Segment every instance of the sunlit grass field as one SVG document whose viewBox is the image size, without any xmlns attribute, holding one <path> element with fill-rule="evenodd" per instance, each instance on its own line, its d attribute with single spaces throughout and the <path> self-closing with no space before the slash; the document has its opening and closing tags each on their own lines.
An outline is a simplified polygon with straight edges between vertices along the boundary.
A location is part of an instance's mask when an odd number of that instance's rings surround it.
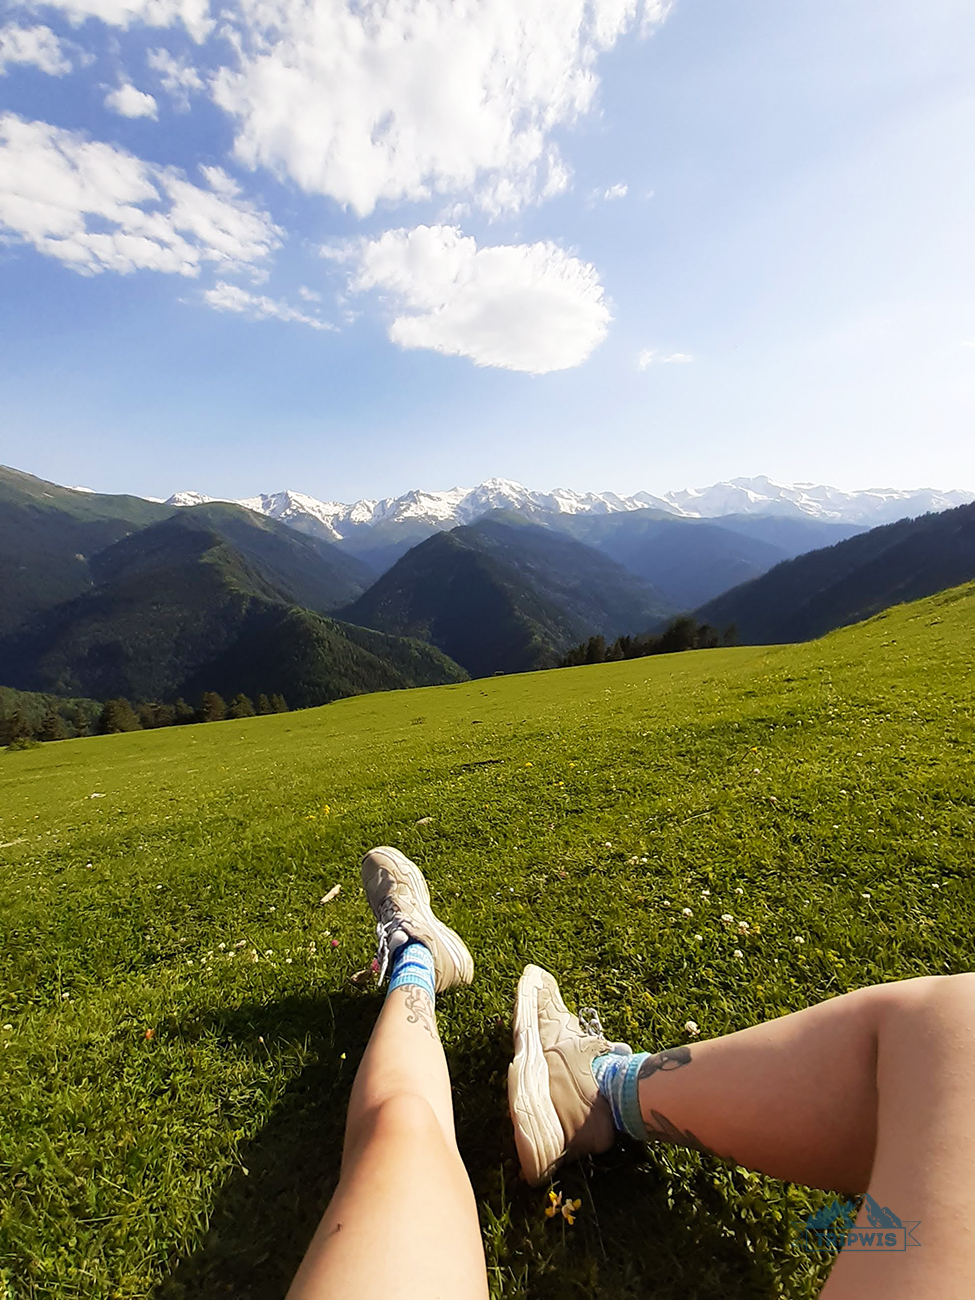
<svg viewBox="0 0 975 1300">
<path fill-rule="evenodd" d="M 826 1273 L 796 1245 L 796 1223 L 826 1198 L 674 1149 L 630 1147 L 565 1173 L 559 1188 L 583 1202 L 575 1225 L 545 1218 L 546 1189 L 531 1191 L 518 1178 L 504 1095 L 512 990 L 527 960 L 552 969 L 570 1002 L 598 1005 L 607 1033 L 643 1049 L 685 1042 L 688 1019 L 709 1037 L 875 981 L 975 967 L 975 673 L 975 583 L 804 646 L 706 651 L 350 699 L 302 713 L 53 744 L 0 757 L 0 1298 L 281 1297 L 337 1176 L 345 1100 L 381 995 L 349 980 L 371 960 L 373 930 L 358 883 L 358 857 L 376 842 L 398 845 L 425 868 L 442 915 L 466 937 L 478 963 L 474 987 L 441 996 L 437 1007 L 455 1084 L 460 1141 L 480 1206 L 492 1291 L 495 1297 L 810 1297 Z"/>
</svg>

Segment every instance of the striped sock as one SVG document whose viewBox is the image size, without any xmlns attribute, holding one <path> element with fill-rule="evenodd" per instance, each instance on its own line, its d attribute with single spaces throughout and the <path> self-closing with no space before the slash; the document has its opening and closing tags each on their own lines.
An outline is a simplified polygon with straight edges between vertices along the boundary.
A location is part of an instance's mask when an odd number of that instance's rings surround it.
<svg viewBox="0 0 975 1300">
<path fill-rule="evenodd" d="M 610 1104 L 615 1128 L 641 1141 L 648 1141 L 648 1131 L 640 1110 L 638 1088 L 640 1067 L 650 1054 L 646 1053 L 627 1055 L 608 1053 L 593 1058 L 591 1064 L 592 1071 L 600 1093 Z"/>
<path fill-rule="evenodd" d="M 421 941 L 409 939 L 397 949 L 392 958 L 390 968 L 390 980 L 386 996 L 394 989 L 406 985 L 415 985 L 424 990 L 430 997 L 431 1003 L 435 1003 L 435 983 L 436 979 L 434 961 L 429 949 Z"/>
</svg>

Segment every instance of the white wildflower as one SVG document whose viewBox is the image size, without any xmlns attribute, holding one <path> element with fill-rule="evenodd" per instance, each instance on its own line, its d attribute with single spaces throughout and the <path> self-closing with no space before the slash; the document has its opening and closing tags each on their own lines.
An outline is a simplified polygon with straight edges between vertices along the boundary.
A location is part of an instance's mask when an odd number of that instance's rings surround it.
<svg viewBox="0 0 975 1300">
<path fill-rule="evenodd" d="M 742 934 L 748 934 L 750 930 L 750 926 L 747 921 L 741 920 L 738 924 L 738 931 Z"/>
<path fill-rule="evenodd" d="M 720 917 L 721 921 L 727 924 L 733 923 L 734 919 L 732 914 L 725 913 Z"/>
<path fill-rule="evenodd" d="M 700 1032 L 699 1027 L 692 1019 L 686 1022 L 684 1027 L 687 1034 L 692 1037 L 698 1036 Z"/>
<path fill-rule="evenodd" d="M 795 935 L 794 938 L 794 942 L 798 944 L 805 944 L 805 938 L 800 935 Z"/>
<path fill-rule="evenodd" d="M 733 953 L 734 958 L 743 958 L 744 954 L 742 950 L 736 948 Z"/>
<path fill-rule="evenodd" d="M 682 915 L 689 917 L 693 915 L 692 910 L 688 907 L 682 908 Z"/>
</svg>

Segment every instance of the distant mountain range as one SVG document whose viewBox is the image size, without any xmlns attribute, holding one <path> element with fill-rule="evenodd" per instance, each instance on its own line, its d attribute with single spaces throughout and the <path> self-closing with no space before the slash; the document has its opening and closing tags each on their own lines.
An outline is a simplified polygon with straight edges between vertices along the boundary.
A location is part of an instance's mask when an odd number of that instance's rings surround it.
<svg viewBox="0 0 975 1300">
<path fill-rule="evenodd" d="M 292 706 L 316 704 L 357 692 L 457 681 L 467 676 L 551 667 L 583 640 L 654 632 L 687 610 L 722 631 L 734 622 L 743 641 L 803 640 L 881 609 L 975 577 L 975 503 L 873 528 L 832 515 L 932 510 L 962 493 L 834 493 L 831 489 L 791 488 L 755 479 L 665 498 L 532 492 L 501 480 L 446 494 L 413 493 L 391 502 L 334 507 L 289 493 L 239 504 L 177 496 L 168 503 L 68 489 L 0 466 L 0 686 L 67 696 L 168 702 L 204 692 L 282 694 Z M 722 501 L 738 512 L 708 516 Z"/>
<path fill-rule="evenodd" d="M 494 511 L 477 522 L 435 534 L 410 550 L 353 604 L 338 613 L 347 621 L 432 643 L 475 676 L 556 666 L 568 648 L 594 632 L 612 638 L 633 628 L 645 629 L 676 610 L 662 597 L 616 561 L 557 530 L 537 526 L 514 511 Z"/>
<path fill-rule="evenodd" d="M 960 491 L 873 489 L 849 493 L 824 485 L 777 483 L 763 477 L 734 479 L 704 488 L 669 492 L 659 497 L 643 491 L 628 497 L 611 493 L 577 493 L 563 488 L 539 493 L 507 479 L 493 478 L 474 488 L 456 488 L 441 492 L 414 490 L 396 498 L 364 499 L 351 504 L 324 501 L 290 490 L 238 500 L 237 504 L 334 541 L 348 540 L 364 527 L 393 524 L 442 529 L 470 523 L 492 510 L 541 511 L 557 515 L 610 514 L 649 508 L 685 518 L 713 518 L 729 515 L 767 515 L 871 526 L 975 501 L 975 493 Z M 212 499 L 192 491 L 176 492 L 165 504 L 180 506 L 204 504 Z"/>
<path fill-rule="evenodd" d="M 107 497 L 61 488 L 12 470 L 0 469 L 0 575 L 5 635 L 0 635 L 0 685 L 61 695 L 168 701 L 214 689 L 225 695 L 282 693 L 292 708 L 322 703 L 353 693 L 464 680 L 466 673 L 432 646 L 341 622 L 326 615 L 362 592 L 373 576 L 357 561 L 326 541 L 306 536 L 235 505 L 216 503 L 182 511 L 154 506 L 137 498 Z"/>
</svg>

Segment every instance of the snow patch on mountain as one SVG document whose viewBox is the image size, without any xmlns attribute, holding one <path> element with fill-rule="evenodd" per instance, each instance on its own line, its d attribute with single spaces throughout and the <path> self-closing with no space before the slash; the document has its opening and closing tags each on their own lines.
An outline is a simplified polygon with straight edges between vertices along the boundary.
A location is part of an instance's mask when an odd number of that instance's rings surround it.
<svg viewBox="0 0 975 1300">
<path fill-rule="evenodd" d="M 641 491 L 629 497 L 611 492 L 581 494 L 562 487 L 540 493 L 508 479 L 492 478 L 473 488 L 456 487 L 439 493 L 416 489 L 395 498 L 363 499 L 350 504 L 321 500 L 298 492 L 284 491 L 241 499 L 236 504 L 333 541 L 343 540 L 361 528 L 384 524 L 423 524 L 434 530 L 470 523 L 493 509 L 574 514 L 587 513 L 607 514 L 650 508 L 689 518 L 716 518 L 731 514 L 761 514 L 875 526 L 909 516 L 947 509 L 975 500 L 973 492 L 877 488 L 849 493 L 823 484 L 782 484 L 761 476 L 733 479 L 702 488 L 678 490 L 658 496 Z M 166 504 L 191 507 L 215 499 L 189 490 L 171 495 Z"/>
</svg>

